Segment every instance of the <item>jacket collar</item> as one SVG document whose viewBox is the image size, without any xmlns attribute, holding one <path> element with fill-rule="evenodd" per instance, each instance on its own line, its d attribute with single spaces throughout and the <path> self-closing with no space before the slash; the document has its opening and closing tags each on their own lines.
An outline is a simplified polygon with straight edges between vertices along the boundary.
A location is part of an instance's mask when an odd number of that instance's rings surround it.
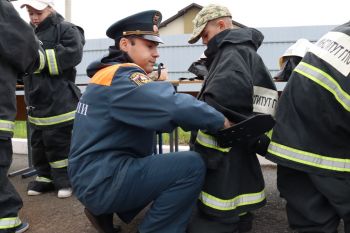
<svg viewBox="0 0 350 233">
<path fill-rule="evenodd" d="M 87 74 L 90 78 L 98 71 L 103 68 L 119 63 L 133 63 L 132 59 L 128 56 L 128 54 L 118 49 L 114 46 L 110 46 L 109 49 L 109 54 L 101 59 L 100 61 L 96 61 L 91 63 L 87 68 Z"/>
<path fill-rule="evenodd" d="M 57 12 L 53 12 L 53 13 L 43 20 L 35 29 L 35 31 L 40 31 L 44 30 L 48 28 L 52 25 L 55 25 L 60 23 L 64 20 L 63 16 L 62 16 L 58 13 Z M 34 25 L 31 26 L 35 27 Z"/>
<path fill-rule="evenodd" d="M 228 29 L 221 32 L 216 35 L 209 41 L 205 54 L 208 59 L 213 58 L 220 48 L 224 45 L 229 43 L 234 44 L 246 44 L 251 46 L 256 50 L 259 48 L 262 43 L 264 38 L 263 34 L 259 31 L 255 29 L 251 28 L 241 28 L 237 29 Z"/>
</svg>

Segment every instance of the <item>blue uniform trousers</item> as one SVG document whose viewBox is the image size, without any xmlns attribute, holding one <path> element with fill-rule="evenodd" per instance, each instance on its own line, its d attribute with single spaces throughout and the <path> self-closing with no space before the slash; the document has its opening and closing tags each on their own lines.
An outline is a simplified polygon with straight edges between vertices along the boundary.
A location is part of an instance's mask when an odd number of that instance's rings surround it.
<svg viewBox="0 0 350 233">
<path fill-rule="evenodd" d="M 205 165 L 198 153 L 190 151 L 186 152 L 181 152 L 149 156 L 142 158 L 137 158 L 133 159 L 127 171 L 119 192 L 111 205 L 113 212 L 117 213 L 120 218 L 126 222 L 130 221 L 145 207 L 152 202 L 142 222 L 139 226 L 139 233 L 184 233 L 190 217 L 192 210 L 201 190 L 205 175 Z M 112 185 L 118 185 L 118 181 L 113 181 Z"/>
</svg>

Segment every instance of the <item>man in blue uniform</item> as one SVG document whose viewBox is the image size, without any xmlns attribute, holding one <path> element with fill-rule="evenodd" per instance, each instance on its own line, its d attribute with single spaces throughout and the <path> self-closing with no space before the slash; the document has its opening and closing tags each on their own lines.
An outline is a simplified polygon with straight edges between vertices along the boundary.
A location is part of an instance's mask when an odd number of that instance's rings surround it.
<svg viewBox="0 0 350 233">
<path fill-rule="evenodd" d="M 29 224 L 20 220 L 18 213 L 23 204 L 22 199 L 13 186 L 8 178 L 7 174 L 12 161 L 12 146 L 11 139 L 14 130 L 16 111 L 16 100 L 15 91 L 17 78 L 22 76 L 28 72 L 34 72 L 37 67 L 41 66 L 45 63 L 39 57 L 44 58 L 43 52 L 39 53 L 39 42 L 36 38 L 32 28 L 22 19 L 9 1 L 5 0 L 0 0 L 0 84 L 0 154 L 0 233 L 20 233 L 28 230 Z"/>
<path fill-rule="evenodd" d="M 115 46 L 110 47 L 109 55 L 90 65 L 87 71 L 91 80 L 78 105 L 74 124 L 68 171 L 75 194 L 84 205 L 89 218 L 100 232 L 114 232 L 112 221 L 113 212 L 117 214 L 127 224 L 147 205 L 153 202 L 137 230 L 142 233 L 180 233 L 185 231 L 195 201 L 198 197 L 204 177 L 205 170 L 203 161 L 196 152 L 182 152 L 159 155 L 152 155 L 154 132 L 171 132 L 175 127 L 179 126 L 186 130 L 202 129 L 214 133 L 224 128 L 228 128 L 231 124 L 224 116 L 213 108 L 189 95 L 176 93 L 172 85 L 166 82 L 155 82 L 146 75 L 151 72 L 158 56 L 157 45 L 162 42 L 157 30 L 162 18 L 160 11 L 150 10 L 124 18 L 112 25 L 107 31 L 107 36 L 115 40 Z"/>
</svg>

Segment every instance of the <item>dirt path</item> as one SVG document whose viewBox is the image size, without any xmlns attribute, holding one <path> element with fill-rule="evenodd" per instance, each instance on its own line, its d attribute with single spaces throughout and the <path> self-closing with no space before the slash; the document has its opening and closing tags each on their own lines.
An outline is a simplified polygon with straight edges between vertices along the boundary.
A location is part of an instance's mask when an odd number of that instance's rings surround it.
<svg viewBox="0 0 350 233">
<path fill-rule="evenodd" d="M 21 219 L 30 222 L 30 230 L 26 231 L 29 233 L 96 233 L 88 221 L 83 212 L 83 207 L 75 197 L 64 199 L 58 199 L 55 193 L 50 193 L 34 197 L 30 197 L 26 195 L 26 191 L 27 183 L 34 178 L 23 179 L 19 176 L 10 178 L 23 198 L 24 206 L 20 213 Z M 264 166 L 263 169 L 266 185 L 266 193 L 268 202 L 266 206 L 254 213 L 256 217 L 251 233 L 293 233 L 288 229 L 287 224 L 286 215 L 284 209 L 284 204 L 278 196 L 276 188 L 276 169 L 272 166 Z M 122 224 L 120 220 L 115 216 L 115 223 L 122 225 L 123 233 L 136 233 L 138 223 L 142 220 L 145 210 L 136 217 L 136 219 L 128 225 Z M 10 171 L 17 170 L 26 167 L 26 156 L 20 155 L 14 155 L 14 161 Z M 339 233 L 343 233 L 345 231 L 339 231 Z"/>
</svg>

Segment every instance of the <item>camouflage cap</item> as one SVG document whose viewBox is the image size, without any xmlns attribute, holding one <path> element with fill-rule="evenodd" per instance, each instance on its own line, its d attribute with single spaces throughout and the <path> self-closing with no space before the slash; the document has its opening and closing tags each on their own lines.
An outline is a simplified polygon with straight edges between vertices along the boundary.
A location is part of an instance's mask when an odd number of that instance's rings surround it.
<svg viewBox="0 0 350 233">
<path fill-rule="evenodd" d="M 192 44 L 197 42 L 199 40 L 200 36 L 206 25 L 209 21 L 222 17 L 229 16 L 227 17 L 232 17 L 231 13 L 230 12 L 227 7 L 222 6 L 218 5 L 211 4 L 205 7 L 198 13 L 193 21 L 193 25 L 194 27 L 192 35 L 188 42 L 188 43 Z"/>
</svg>

